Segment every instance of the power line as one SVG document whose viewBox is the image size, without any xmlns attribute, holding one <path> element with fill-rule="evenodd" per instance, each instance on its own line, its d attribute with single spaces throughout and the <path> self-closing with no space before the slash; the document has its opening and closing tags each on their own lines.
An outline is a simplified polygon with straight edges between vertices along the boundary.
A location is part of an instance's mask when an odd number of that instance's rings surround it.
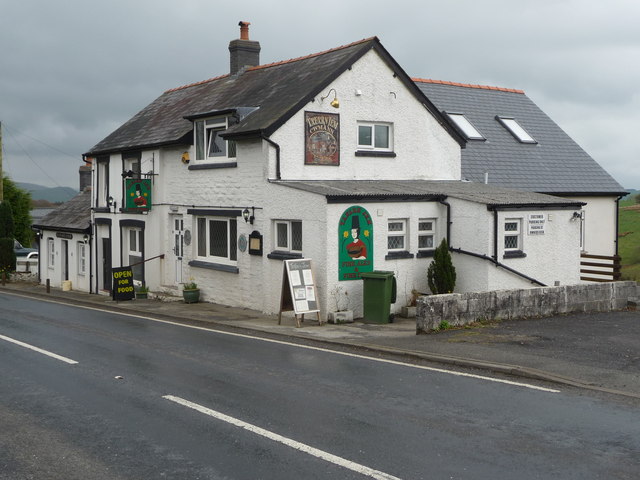
<svg viewBox="0 0 640 480">
<path fill-rule="evenodd" d="M 33 163 L 42 173 L 58 187 L 63 187 L 54 179 L 38 164 L 17 139 L 13 133 L 11 129 L 10 130 L 3 121 L 3 126 L 22 151 Z"/>
</svg>

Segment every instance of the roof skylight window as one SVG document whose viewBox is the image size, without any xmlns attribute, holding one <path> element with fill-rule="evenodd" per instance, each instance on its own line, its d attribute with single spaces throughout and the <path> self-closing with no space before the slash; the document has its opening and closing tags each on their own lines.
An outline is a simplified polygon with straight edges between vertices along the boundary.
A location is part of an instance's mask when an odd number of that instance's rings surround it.
<svg viewBox="0 0 640 480">
<path fill-rule="evenodd" d="M 447 113 L 447 114 L 457 127 L 464 135 L 467 139 L 472 140 L 485 140 L 485 138 L 471 123 L 465 116 L 464 114 L 458 113 Z"/>
<path fill-rule="evenodd" d="M 529 133 L 525 131 L 523 127 L 513 118 L 496 116 L 496 118 L 516 139 L 522 143 L 536 144 L 537 142 Z"/>
</svg>

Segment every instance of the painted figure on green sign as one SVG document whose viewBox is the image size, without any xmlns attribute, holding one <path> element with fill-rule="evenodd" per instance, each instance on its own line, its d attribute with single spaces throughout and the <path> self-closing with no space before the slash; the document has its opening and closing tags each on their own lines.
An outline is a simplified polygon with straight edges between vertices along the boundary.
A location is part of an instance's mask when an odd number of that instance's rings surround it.
<svg viewBox="0 0 640 480">
<path fill-rule="evenodd" d="M 350 257 L 354 259 L 367 259 L 367 249 L 365 244 L 360 238 L 360 230 L 359 217 L 353 215 L 352 219 L 351 232 L 351 236 L 354 240 L 346 246 L 347 252 Z"/>
</svg>

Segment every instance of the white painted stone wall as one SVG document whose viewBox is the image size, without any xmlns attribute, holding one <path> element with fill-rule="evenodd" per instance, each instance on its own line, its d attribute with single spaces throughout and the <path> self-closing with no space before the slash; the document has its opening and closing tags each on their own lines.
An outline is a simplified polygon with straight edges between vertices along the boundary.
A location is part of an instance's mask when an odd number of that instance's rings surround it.
<svg viewBox="0 0 640 480">
<path fill-rule="evenodd" d="M 460 166 L 461 150 L 459 145 L 408 90 L 376 53 L 372 50 L 339 77 L 319 95 L 293 116 L 291 120 L 271 137 L 282 148 L 282 179 L 324 180 L 329 179 L 412 179 L 447 180 L 460 178 Z M 340 114 L 340 167 L 309 165 L 304 165 L 304 111 Z M 393 122 L 394 158 L 356 157 L 358 121 L 377 122 Z M 321 102 L 320 97 L 327 94 L 331 88 L 335 88 L 340 104 L 339 110 L 329 106 L 334 94 Z"/>
</svg>

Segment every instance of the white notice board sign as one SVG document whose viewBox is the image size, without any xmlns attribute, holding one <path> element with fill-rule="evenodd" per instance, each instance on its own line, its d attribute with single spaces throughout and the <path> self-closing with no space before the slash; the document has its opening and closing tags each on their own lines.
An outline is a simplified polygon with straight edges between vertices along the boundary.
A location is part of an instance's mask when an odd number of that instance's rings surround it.
<svg viewBox="0 0 640 480">
<path fill-rule="evenodd" d="M 290 307 L 294 311 L 296 315 L 308 313 L 319 312 L 319 305 L 316 286 L 314 278 L 312 260 L 310 259 L 294 259 L 285 261 L 283 289 L 285 291 L 288 286 L 291 303 Z M 287 295 L 283 292 L 283 297 Z"/>
</svg>

